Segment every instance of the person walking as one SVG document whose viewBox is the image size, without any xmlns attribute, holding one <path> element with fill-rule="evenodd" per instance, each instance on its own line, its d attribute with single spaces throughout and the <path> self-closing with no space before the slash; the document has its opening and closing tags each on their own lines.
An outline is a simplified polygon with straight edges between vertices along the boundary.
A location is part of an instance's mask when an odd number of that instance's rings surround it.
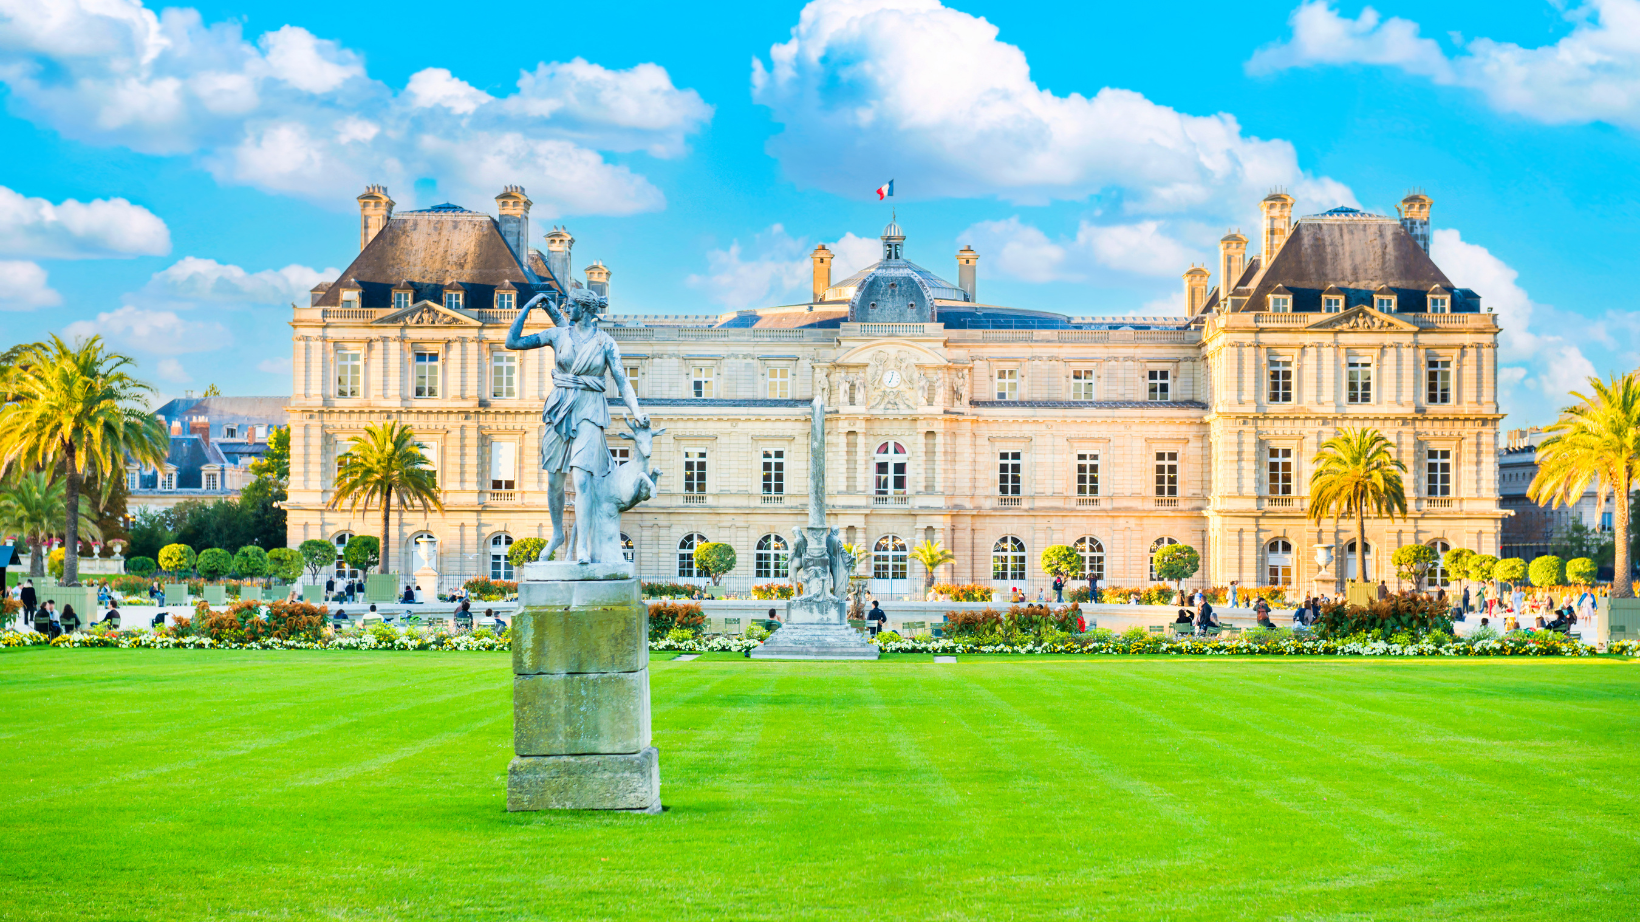
<svg viewBox="0 0 1640 922">
<path fill-rule="evenodd" d="M 1089 604 L 1099 604 L 1099 595 L 1097 586 L 1098 578 L 1090 571 L 1088 578 L 1089 598 Z"/>
<path fill-rule="evenodd" d="M 1056 603 L 1064 603 L 1063 593 L 1065 582 L 1062 576 L 1056 576 L 1052 585 L 1054 591 Z"/>
<path fill-rule="evenodd" d="M 1228 600 L 1228 607 L 1233 608 L 1238 607 L 1240 603 L 1239 581 L 1231 581 L 1229 589 Z"/>
<path fill-rule="evenodd" d="M 1469 589 L 1466 585 L 1462 590 L 1461 603 L 1462 611 L 1466 614 L 1471 611 L 1471 594 Z"/>
<path fill-rule="evenodd" d="M 1514 589 L 1511 596 L 1512 609 L 1517 616 L 1524 614 L 1524 605 L 1525 595 L 1518 585 Z"/>
<path fill-rule="evenodd" d="M 31 578 L 22 584 L 19 600 L 22 606 L 24 624 L 32 624 L 38 605 L 37 595 Z"/>
</svg>

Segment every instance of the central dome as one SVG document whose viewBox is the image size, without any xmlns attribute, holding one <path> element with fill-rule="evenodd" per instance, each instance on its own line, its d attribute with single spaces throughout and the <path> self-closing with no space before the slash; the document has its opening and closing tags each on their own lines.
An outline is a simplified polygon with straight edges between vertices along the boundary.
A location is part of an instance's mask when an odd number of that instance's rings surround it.
<svg viewBox="0 0 1640 922">
<path fill-rule="evenodd" d="M 885 286 L 884 295 L 894 294 L 889 300 L 904 301 L 911 287 L 921 290 L 925 306 L 919 309 L 931 311 L 934 299 L 969 302 L 973 300 L 966 291 L 922 267 L 903 258 L 904 233 L 894 219 L 883 228 L 882 237 L 884 258 L 862 269 L 840 282 L 826 289 L 822 301 L 851 301 L 851 315 L 855 312 L 852 303 L 864 288 L 873 287 L 867 284 L 876 276 L 881 276 Z"/>
</svg>

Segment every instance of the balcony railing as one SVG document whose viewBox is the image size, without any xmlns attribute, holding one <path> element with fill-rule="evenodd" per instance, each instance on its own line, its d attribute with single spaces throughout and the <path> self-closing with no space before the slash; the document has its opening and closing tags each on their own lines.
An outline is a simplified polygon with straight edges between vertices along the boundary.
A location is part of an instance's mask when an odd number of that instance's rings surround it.
<svg viewBox="0 0 1640 922">
<path fill-rule="evenodd" d="M 873 506 L 903 506 L 909 504 L 909 496 L 901 494 L 899 495 L 873 495 Z"/>
<path fill-rule="evenodd" d="M 1263 503 L 1266 508 L 1297 509 L 1303 509 L 1305 504 L 1304 497 L 1291 495 L 1271 495 L 1263 498 Z"/>
<path fill-rule="evenodd" d="M 1155 508 L 1178 508 L 1180 503 L 1178 497 L 1154 497 Z"/>
<path fill-rule="evenodd" d="M 682 495 L 682 501 L 686 504 L 706 504 L 706 494 L 702 493 L 687 493 Z"/>
<path fill-rule="evenodd" d="M 763 494 L 761 497 L 761 504 L 779 504 L 783 503 L 785 498 L 784 494 Z"/>
<path fill-rule="evenodd" d="M 1075 498 L 1077 507 L 1099 507 L 1101 503 L 1101 498 L 1097 496 L 1078 496 Z"/>
<path fill-rule="evenodd" d="M 1454 508 L 1454 500 L 1451 498 L 1423 498 L 1422 503 L 1424 509 L 1450 509 Z"/>
<path fill-rule="evenodd" d="M 1015 507 L 1022 506 L 1023 497 L 1016 495 L 1002 495 L 997 497 L 997 502 L 999 506 L 1006 507 Z"/>
<path fill-rule="evenodd" d="M 514 490 L 510 491 L 501 491 L 491 490 L 481 492 L 480 497 L 480 503 L 514 503 L 518 501 L 518 491 Z"/>
</svg>

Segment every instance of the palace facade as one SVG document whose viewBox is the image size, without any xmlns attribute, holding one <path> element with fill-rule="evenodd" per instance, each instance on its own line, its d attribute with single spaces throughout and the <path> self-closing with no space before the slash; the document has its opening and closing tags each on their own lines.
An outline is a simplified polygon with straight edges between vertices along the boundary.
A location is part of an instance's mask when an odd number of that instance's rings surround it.
<svg viewBox="0 0 1640 922">
<path fill-rule="evenodd" d="M 978 252 L 958 251 L 955 284 L 906 259 L 906 234 L 893 222 L 882 231 L 883 259 L 844 280 L 831 279 L 831 252 L 815 248 L 810 302 L 710 316 L 610 314 L 604 318 L 645 409 L 659 427 L 651 463 L 663 472 L 655 499 L 624 515 L 625 540 L 644 580 L 695 580 L 691 549 L 703 541 L 729 542 L 739 554 L 731 588 L 783 580 L 790 531 L 805 520 L 810 400 L 818 392 L 826 408 L 828 510 L 883 595 L 919 594 L 924 573 L 908 552 L 922 540 L 940 541 L 957 555 L 938 579 L 1035 590 L 1046 583 L 1038 558 L 1050 544 L 1072 545 L 1107 587 L 1150 584 L 1153 550 L 1175 541 L 1194 545 L 1204 560 L 1194 584 L 1315 585 L 1315 545 L 1337 545 L 1340 576 L 1354 576 L 1353 524 L 1306 520 L 1308 464 L 1323 441 L 1344 427 L 1375 426 L 1388 435 L 1407 471 L 1410 518 L 1368 520 L 1369 577 L 1393 579 L 1388 555 L 1409 542 L 1498 553 L 1501 517 L 1497 478 L 1496 323 L 1474 292 L 1454 285 L 1428 257 L 1430 199 L 1409 195 L 1397 219 L 1344 208 L 1292 220 L 1292 198 L 1278 192 L 1265 199 L 1262 250 L 1253 255 L 1239 232 L 1222 238 L 1217 272 L 1190 267 L 1177 316 L 1080 317 L 986 304 L 977 297 Z M 450 205 L 396 214 L 384 188 L 361 195 L 361 251 L 339 279 L 314 288 L 310 305 L 293 308 L 292 478 L 287 506 L 290 541 L 379 533 L 380 513 L 327 509 L 339 455 L 367 423 L 399 419 L 418 433 L 443 485 L 443 513 L 395 512 L 389 567 L 407 573 L 415 541 L 434 539 L 445 587 L 479 574 L 512 579 L 504 554 L 514 538 L 550 535 L 539 449 L 542 404 L 551 385 L 551 355 L 504 349 L 508 327 L 530 296 L 584 286 L 608 294 L 612 271 L 596 262 L 577 281 L 570 270 L 573 236 L 557 227 L 531 248 L 528 197 L 516 186 L 500 194 L 495 216 Z M 526 329 L 550 323 L 535 311 Z"/>
</svg>

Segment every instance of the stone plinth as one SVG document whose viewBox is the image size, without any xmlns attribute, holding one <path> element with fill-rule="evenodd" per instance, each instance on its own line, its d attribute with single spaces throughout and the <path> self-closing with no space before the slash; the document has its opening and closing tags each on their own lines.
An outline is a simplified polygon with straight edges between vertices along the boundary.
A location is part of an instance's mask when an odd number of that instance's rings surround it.
<svg viewBox="0 0 1640 922">
<path fill-rule="evenodd" d="M 526 564 L 512 633 L 515 755 L 508 774 L 508 810 L 585 809 L 660 811 L 658 754 L 651 745 L 646 608 L 629 565 Z M 582 577 L 569 579 L 540 579 L 545 575 Z"/>
<path fill-rule="evenodd" d="M 751 658 L 764 659 L 842 660 L 875 660 L 881 653 L 877 646 L 864 640 L 857 631 L 846 624 L 846 601 L 833 599 L 812 600 L 794 599 L 788 604 L 788 620 L 761 645 L 751 651 Z"/>
</svg>

